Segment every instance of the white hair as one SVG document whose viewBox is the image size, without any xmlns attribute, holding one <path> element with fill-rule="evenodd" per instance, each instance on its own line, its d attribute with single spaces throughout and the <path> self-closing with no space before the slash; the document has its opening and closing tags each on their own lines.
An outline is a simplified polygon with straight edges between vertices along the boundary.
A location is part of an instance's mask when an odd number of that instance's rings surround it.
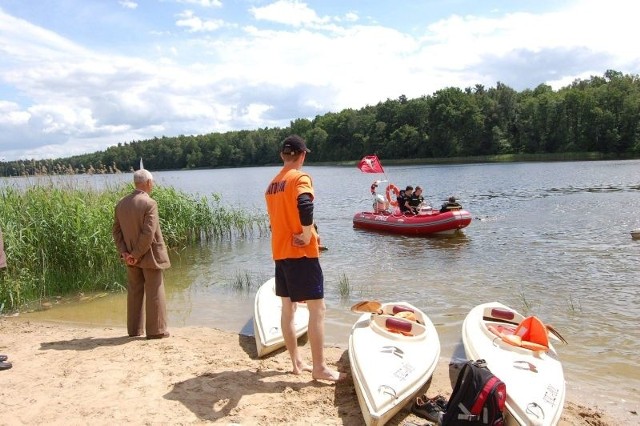
<svg viewBox="0 0 640 426">
<path fill-rule="evenodd" d="M 148 181 L 149 180 L 153 180 L 153 178 L 152 173 L 145 169 L 140 169 L 136 171 L 135 171 L 133 175 L 133 176 L 134 183 L 143 183 Z"/>
</svg>

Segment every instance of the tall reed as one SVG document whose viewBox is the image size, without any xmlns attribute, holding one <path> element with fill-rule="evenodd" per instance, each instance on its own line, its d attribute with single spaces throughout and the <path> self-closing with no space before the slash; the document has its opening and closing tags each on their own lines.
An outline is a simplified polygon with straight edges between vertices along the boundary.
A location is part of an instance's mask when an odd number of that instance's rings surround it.
<svg viewBox="0 0 640 426">
<path fill-rule="evenodd" d="M 132 185 L 96 190 L 76 186 L 39 182 L 22 189 L 7 186 L 0 188 L 0 224 L 4 237 L 8 263 L 6 270 L 0 272 L 0 312 L 16 310 L 26 303 L 42 298 L 73 293 L 78 291 L 119 290 L 126 286 L 125 270 L 120 262 L 111 234 L 115 205 L 119 199 L 132 190 Z M 254 232 L 267 231 L 266 216 L 223 206 L 218 196 L 197 198 L 170 187 L 154 187 L 153 196 L 158 202 L 161 225 L 169 249 L 178 250 L 190 244 L 238 236 L 244 237 Z"/>
<path fill-rule="evenodd" d="M 338 287 L 341 298 L 346 299 L 351 293 L 351 288 L 350 281 L 346 274 L 344 273 L 343 273 L 340 278 Z"/>
<path fill-rule="evenodd" d="M 235 291 L 240 292 L 249 292 L 256 282 L 253 275 L 250 271 L 244 270 L 243 271 L 237 270 L 234 277 L 233 277 L 231 286 Z"/>
</svg>

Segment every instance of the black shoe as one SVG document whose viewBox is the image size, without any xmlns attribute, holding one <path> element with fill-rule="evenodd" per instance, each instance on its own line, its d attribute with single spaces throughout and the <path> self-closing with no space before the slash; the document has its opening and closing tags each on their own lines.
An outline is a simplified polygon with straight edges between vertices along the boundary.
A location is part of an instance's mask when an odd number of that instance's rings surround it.
<svg viewBox="0 0 640 426">
<path fill-rule="evenodd" d="M 159 339 L 171 337 L 169 332 L 165 332 L 165 333 L 153 335 L 147 335 L 146 339 Z"/>
<path fill-rule="evenodd" d="M 8 358 L 8 356 L 3 354 L 0 354 L 0 362 L 6 361 Z"/>
<path fill-rule="evenodd" d="M 439 405 L 423 396 L 424 397 L 417 397 L 411 406 L 411 410 L 413 414 L 437 424 L 440 424 L 443 412 Z"/>
<path fill-rule="evenodd" d="M 446 411 L 448 402 L 446 398 L 445 397 L 441 395 L 437 395 L 436 397 L 430 399 L 430 401 L 434 402 L 440 409 L 442 412 Z"/>
<path fill-rule="evenodd" d="M 1 362 L 0 363 L 0 370 L 6 370 L 12 368 L 12 363 L 3 361 Z"/>
</svg>

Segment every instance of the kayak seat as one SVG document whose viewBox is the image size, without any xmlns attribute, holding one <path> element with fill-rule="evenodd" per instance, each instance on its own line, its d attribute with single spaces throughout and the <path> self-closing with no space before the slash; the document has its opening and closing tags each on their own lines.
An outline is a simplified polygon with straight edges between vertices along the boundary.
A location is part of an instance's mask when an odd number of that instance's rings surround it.
<svg viewBox="0 0 640 426">
<path fill-rule="evenodd" d="M 418 317 L 413 309 L 406 306 L 398 305 L 394 305 L 391 310 L 393 316 L 401 318 L 418 323 L 419 324 L 424 325 L 424 322 Z"/>
<path fill-rule="evenodd" d="M 405 320 L 410 321 L 417 322 L 417 319 L 415 313 L 411 311 L 401 311 L 399 312 L 394 314 L 393 316 L 397 318 L 401 318 Z"/>
<path fill-rule="evenodd" d="M 492 333 L 499 337 L 501 337 L 504 335 L 510 335 L 514 334 L 516 328 L 515 326 L 507 325 L 489 324 L 487 327 Z"/>
</svg>

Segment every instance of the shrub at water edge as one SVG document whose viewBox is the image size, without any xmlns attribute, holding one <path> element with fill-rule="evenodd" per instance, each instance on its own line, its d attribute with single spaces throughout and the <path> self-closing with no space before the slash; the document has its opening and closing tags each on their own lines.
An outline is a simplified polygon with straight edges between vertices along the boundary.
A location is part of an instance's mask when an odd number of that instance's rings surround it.
<svg viewBox="0 0 640 426">
<path fill-rule="evenodd" d="M 0 226 L 3 231 L 9 266 L 0 275 L 0 313 L 16 310 L 28 302 L 42 298 L 84 291 L 120 290 L 126 286 L 125 270 L 119 260 L 111 235 L 115 203 L 133 188 L 129 185 L 97 190 L 74 187 L 57 187 L 52 184 L 39 184 L 22 189 L 7 187 L 0 188 Z M 266 216 L 223 206 L 218 195 L 197 198 L 170 187 L 154 187 L 152 197 L 158 201 L 161 226 L 167 244 L 172 252 L 191 244 L 226 238 L 245 237 L 253 233 L 266 231 Z"/>
</svg>

